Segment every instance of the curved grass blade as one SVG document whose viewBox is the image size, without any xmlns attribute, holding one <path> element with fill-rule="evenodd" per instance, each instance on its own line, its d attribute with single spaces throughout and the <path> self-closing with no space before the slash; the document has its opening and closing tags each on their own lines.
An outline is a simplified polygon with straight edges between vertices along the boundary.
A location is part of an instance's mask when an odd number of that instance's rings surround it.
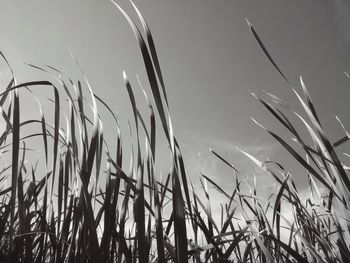
<svg viewBox="0 0 350 263">
<path fill-rule="evenodd" d="M 169 107 L 168 102 L 166 91 L 160 65 L 153 38 L 149 27 L 145 19 L 135 4 L 130 0 L 141 22 L 147 38 L 149 48 L 152 58 L 153 64 L 157 73 L 158 78 L 162 88 L 163 94 L 167 107 Z"/>
<path fill-rule="evenodd" d="M 137 40 L 142 54 L 148 78 L 152 92 L 161 121 L 163 129 L 167 139 L 168 139 L 169 143 L 171 142 L 170 134 L 169 133 L 167 120 L 162 101 L 161 94 L 160 94 L 157 80 L 152 61 L 145 42 L 139 30 L 134 22 L 130 17 L 114 0 L 110 0 L 119 10 L 124 16 L 132 29 Z"/>
<path fill-rule="evenodd" d="M 247 18 L 246 21 L 253 35 L 263 52 L 270 62 L 283 78 L 290 86 L 290 83 L 286 76 L 283 73 L 277 65 L 273 59 L 265 46 L 258 35 L 253 27 L 250 22 L 249 22 Z"/>
<path fill-rule="evenodd" d="M 231 164 L 220 155 L 214 151 L 214 150 L 210 148 L 209 150 L 218 158 L 223 162 L 229 166 L 231 168 L 237 173 L 239 173 L 237 169 Z"/>
<path fill-rule="evenodd" d="M 337 193 L 334 190 L 328 183 L 325 179 L 320 176 L 314 169 L 314 168 L 309 165 L 294 149 L 277 135 L 271 131 L 268 130 L 263 126 L 257 122 L 253 119 L 252 119 L 255 123 L 266 131 L 280 143 L 295 159 L 313 175 L 326 187 L 332 192 L 341 200 L 341 199 Z"/>
</svg>

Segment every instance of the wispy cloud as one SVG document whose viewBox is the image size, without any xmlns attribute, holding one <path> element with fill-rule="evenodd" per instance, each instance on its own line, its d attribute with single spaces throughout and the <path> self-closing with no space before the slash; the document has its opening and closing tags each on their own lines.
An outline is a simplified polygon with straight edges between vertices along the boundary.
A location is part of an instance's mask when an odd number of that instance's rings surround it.
<svg viewBox="0 0 350 263">
<path fill-rule="evenodd" d="M 274 182 L 272 177 L 268 175 L 262 170 L 254 167 L 254 164 L 245 156 L 234 148 L 238 146 L 263 161 L 271 158 L 278 149 L 278 144 L 268 143 L 263 137 L 254 139 L 245 145 L 243 143 L 233 142 L 216 138 L 204 137 L 196 135 L 187 136 L 188 140 L 183 146 L 183 152 L 186 162 L 185 164 L 189 178 L 192 180 L 195 189 L 201 189 L 200 178 L 201 174 L 204 174 L 213 180 L 229 194 L 231 194 L 235 187 L 235 173 L 232 169 L 208 150 L 212 149 L 236 168 L 239 172 L 239 179 L 242 180 L 242 190 L 249 192 L 249 188 L 253 189 L 254 181 L 254 173 L 256 183 L 258 186 L 258 192 L 265 192 Z M 218 204 L 223 200 L 224 196 L 218 193 L 215 189 L 211 189 L 212 202 Z"/>
<path fill-rule="evenodd" d="M 251 170 L 251 162 L 235 148 L 237 146 L 263 160 L 269 159 L 275 153 L 279 146 L 277 143 L 271 143 L 266 141 L 263 137 L 257 137 L 247 143 L 237 142 L 208 137 L 204 137 L 193 135 L 189 138 L 190 142 L 185 146 L 192 148 L 186 149 L 192 164 L 196 163 L 196 166 L 191 166 L 200 171 L 215 172 L 221 166 L 230 169 L 211 153 L 209 149 L 212 149 L 219 154 L 236 168 L 243 174 Z M 192 150 L 198 150 L 196 152 Z"/>
</svg>

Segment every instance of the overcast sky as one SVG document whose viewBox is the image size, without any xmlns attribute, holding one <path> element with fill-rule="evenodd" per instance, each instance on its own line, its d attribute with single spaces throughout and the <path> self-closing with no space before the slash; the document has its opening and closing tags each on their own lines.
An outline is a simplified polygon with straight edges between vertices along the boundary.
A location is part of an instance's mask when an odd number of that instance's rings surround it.
<svg viewBox="0 0 350 263">
<path fill-rule="evenodd" d="M 261 95 L 264 89 L 284 99 L 292 106 L 301 111 L 293 94 L 264 56 L 253 38 L 245 21 L 246 17 L 250 20 L 278 64 L 292 82 L 298 87 L 299 74 L 303 76 L 329 137 L 334 140 L 344 136 L 334 116 L 339 116 L 347 128 L 350 128 L 349 101 L 350 82 L 343 71 L 350 71 L 350 3 L 345 0 L 182 0 L 134 0 L 151 27 L 158 52 L 168 94 L 175 133 L 183 149 L 188 169 L 194 179 L 202 171 L 225 186 L 232 179 L 228 169 L 209 153 L 208 148 L 213 148 L 249 176 L 252 170 L 252 163 L 234 149 L 235 145 L 264 160 L 268 158 L 280 161 L 295 172 L 294 177 L 306 177 L 298 165 L 289 158 L 283 149 L 250 120 L 251 116 L 268 127 L 280 132 L 290 142 L 288 135 L 251 95 L 249 90 Z M 0 48 L 6 55 L 15 69 L 20 81 L 32 80 L 39 74 L 26 66 L 24 62 L 40 65 L 49 64 L 75 77 L 76 71 L 69 55 L 69 49 L 78 60 L 96 93 L 106 100 L 120 115 L 122 126 L 127 130 L 127 120 L 131 118 L 131 109 L 122 78 L 123 68 L 135 84 L 137 73 L 147 88 L 147 82 L 138 46 L 126 21 L 116 8 L 107 0 L 24 1 L 2 0 L 0 11 Z M 128 1 L 118 1 L 132 17 L 137 18 Z M 8 81 L 8 75 L 3 69 L 0 73 L 2 86 Z"/>
</svg>

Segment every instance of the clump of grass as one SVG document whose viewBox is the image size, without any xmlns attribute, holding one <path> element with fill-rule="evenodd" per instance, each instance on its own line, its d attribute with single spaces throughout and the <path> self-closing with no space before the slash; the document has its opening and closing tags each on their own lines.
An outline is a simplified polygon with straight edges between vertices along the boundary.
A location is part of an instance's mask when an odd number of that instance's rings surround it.
<svg viewBox="0 0 350 263">
<path fill-rule="evenodd" d="M 265 200 L 259 200 L 256 184 L 246 193 L 242 186 L 245 182 L 240 176 L 236 168 L 215 151 L 211 150 L 216 157 L 230 167 L 236 179 L 232 193 L 228 193 L 206 174 L 201 176 L 205 199 L 200 199 L 197 191 L 188 180 L 181 151 L 172 128 L 165 86 L 154 42 L 149 27 L 136 6 L 132 4 L 142 24 L 142 32 L 127 13 L 117 4 L 113 2 L 129 22 L 139 44 L 153 98 L 148 98 L 144 90 L 149 108 L 149 122 L 140 111 L 134 95 L 134 89 L 125 72 L 123 74 L 125 86 L 129 95 L 135 124 L 136 150 L 132 149 L 129 170 L 125 169 L 121 134 L 117 114 L 93 91 L 83 73 L 80 80 L 73 81 L 55 68 L 31 66 L 50 74 L 56 81 L 31 81 L 18 84 L 13 71 L 2 53 L 11 73 L 11 81 L 0 95 L 1 117 L 6 126 L 0 137 L 1 159 L 9 158 L 11 163 L 0 172 L 2 186 L 0 192 L 0 262 L 233 262 L 347 262 L 350 256 L 349 241 L 349 206 L 350 183 L 346 169 L 342 164 L 336 151 L 338 146 L 348 141 L 349 134 L 344 127 L 345 137 L 333 143 L 327 138 L 305 85 L 300 78 L 303 99 L 274 61 L 253 27 L 249 24 L 253 35 L 269 60 L 294 91 L 309 119 L 310 124 L 283 101 L 272 94 L 266 93 L 268 100 L 253 94 L 272 115 L 291 133 L 299 149 L 292 146 L 284 139 L 255 121 L 262 128 L 277 140 L 306 170 L 311 197 L 304 200 L 298 191 L 291 174 L 279 164 L 271 161 L 261 161 L 243 150 L 238 149 L 277 181 L 278 190 Z M 169 146 L 171 161 L 170 171 L 164 180 L 160 180 L 156 170 L 156 115 L 160 120 L 161 128 Z M 21 120 L 21 96 L 25 93 L 37 99 L 40 110 L 40 119 Z M 103 121 L 98 112 L 100 106 L 105 108 L 116 125 L 116 147 L 104 139 Z M 27 161 L 27 153 L 32 150 L 25 144 L 38 137 L 42 142 L 43 164 L 39 167 Z M 43 110 L 34 90 L 47 87 L 53 91 L 53 117 Z M 213 216 L 208 186 L 213 186 L 223 197 L 220 218 Z M 286 112 L 296 116 L 305 126 L 314 144 L 309 146 L 297 131 Z M 23 136 L 23 131 L 30 126 L 35 126 L 36 132 Z M 62 102 L 62 96 L 68 99 L 68 110 Z M 288 218 L 283 210 L 284 206 L 292 212 Z M 146 145 L 143 151 L 140 143 L 144 140 Z M 304 150 L 305 158 L 299 151 Z"/>
</svg>

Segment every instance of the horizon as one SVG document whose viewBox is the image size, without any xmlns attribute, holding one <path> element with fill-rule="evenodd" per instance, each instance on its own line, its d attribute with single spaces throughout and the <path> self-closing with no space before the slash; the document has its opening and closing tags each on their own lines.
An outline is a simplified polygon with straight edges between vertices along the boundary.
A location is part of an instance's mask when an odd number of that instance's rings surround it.
<svg viewBox="0 0 350 263">
<path fill-rule="evenodd" d="M 288 136 L 255 99 L 250 95 L 250 91 L 263 96 L 263 89 L 282 98 L 295 109 L 301 108 L 290 89 L 264 56 L 249 31 L 245 18 L 249 19 L 279 66 L 300 92 L 299 75 L 302 75 L 330 138 L 337 140 L 343 136 L 341 127 L 334 118 L 336 113 L 347 128 L 350 118 L 346 116 L 346 99 L 350 93 L 346 87 L 348 80 L 343 72 L 349 70 L 350 54 L 347 45 L 350 39 L 345 25 L 349 18 L 345 15 L 350 6 L 344 1 L 325 2 L 309 1 L 296 1 L 286 4 L 273 2 L 241 1 L 200 1 L 151 1 L 136 2 L 148 21 L 154 36 L 169 98 L 170 108 L 175 134 L 182 145 L 184 154 L 195 166 L 187 167 L 195 179 L 203 171 L 210 177 L 214 177 L 225 185 L 228 172 L 225 166 L 209 152 L 209 147 L 229 159 L 237 169 L 250 176 L 252 163 L 240 153 L 235 150 L 236 146 L 260 158 L 279 161 L 297 173 L 305 173 L 272 138 L 251 121 L 250 116 L 270 128 Z M 39 66 L 47 64 L 56 67 L 72 78 L 78 75 L 68 51 L 73 53 L 98 95 L 115 105 L 114 110 L 119 113 L 123 134 L 128 134 L 128 122 L 131 118 L 127 95 L 122 83 L 122 71 L 125 69 L 132 82 L 136 86 L 136 75 L 140 75 L 141 82 L 148 88 L 142 63 L 130 29 L 123 17 L 108 1 L 85 1 L 45 3 L 41 1 L 26 3 L 16 1 L 4 2 L 1 13 L 0 34 L 2 38 L 0 47 L 10 61 L 20 81 L 24 81 L 32 76 L 44 76 L 23 64 L 28 62 Z M 145 103 L 141 92 L 136 92 L 138 102 Z M 126 10 L 131 10 L 128 1 L 121 1 Z M 294 176 L 302 185 L 306 176 Z M 40 23 L 35 19 L 39 14 L 46 23 Z M 112 91 L 113 99 L 108 95 Z M 336 81 L 337 87 L 331 86 Z"/>
</svg>

